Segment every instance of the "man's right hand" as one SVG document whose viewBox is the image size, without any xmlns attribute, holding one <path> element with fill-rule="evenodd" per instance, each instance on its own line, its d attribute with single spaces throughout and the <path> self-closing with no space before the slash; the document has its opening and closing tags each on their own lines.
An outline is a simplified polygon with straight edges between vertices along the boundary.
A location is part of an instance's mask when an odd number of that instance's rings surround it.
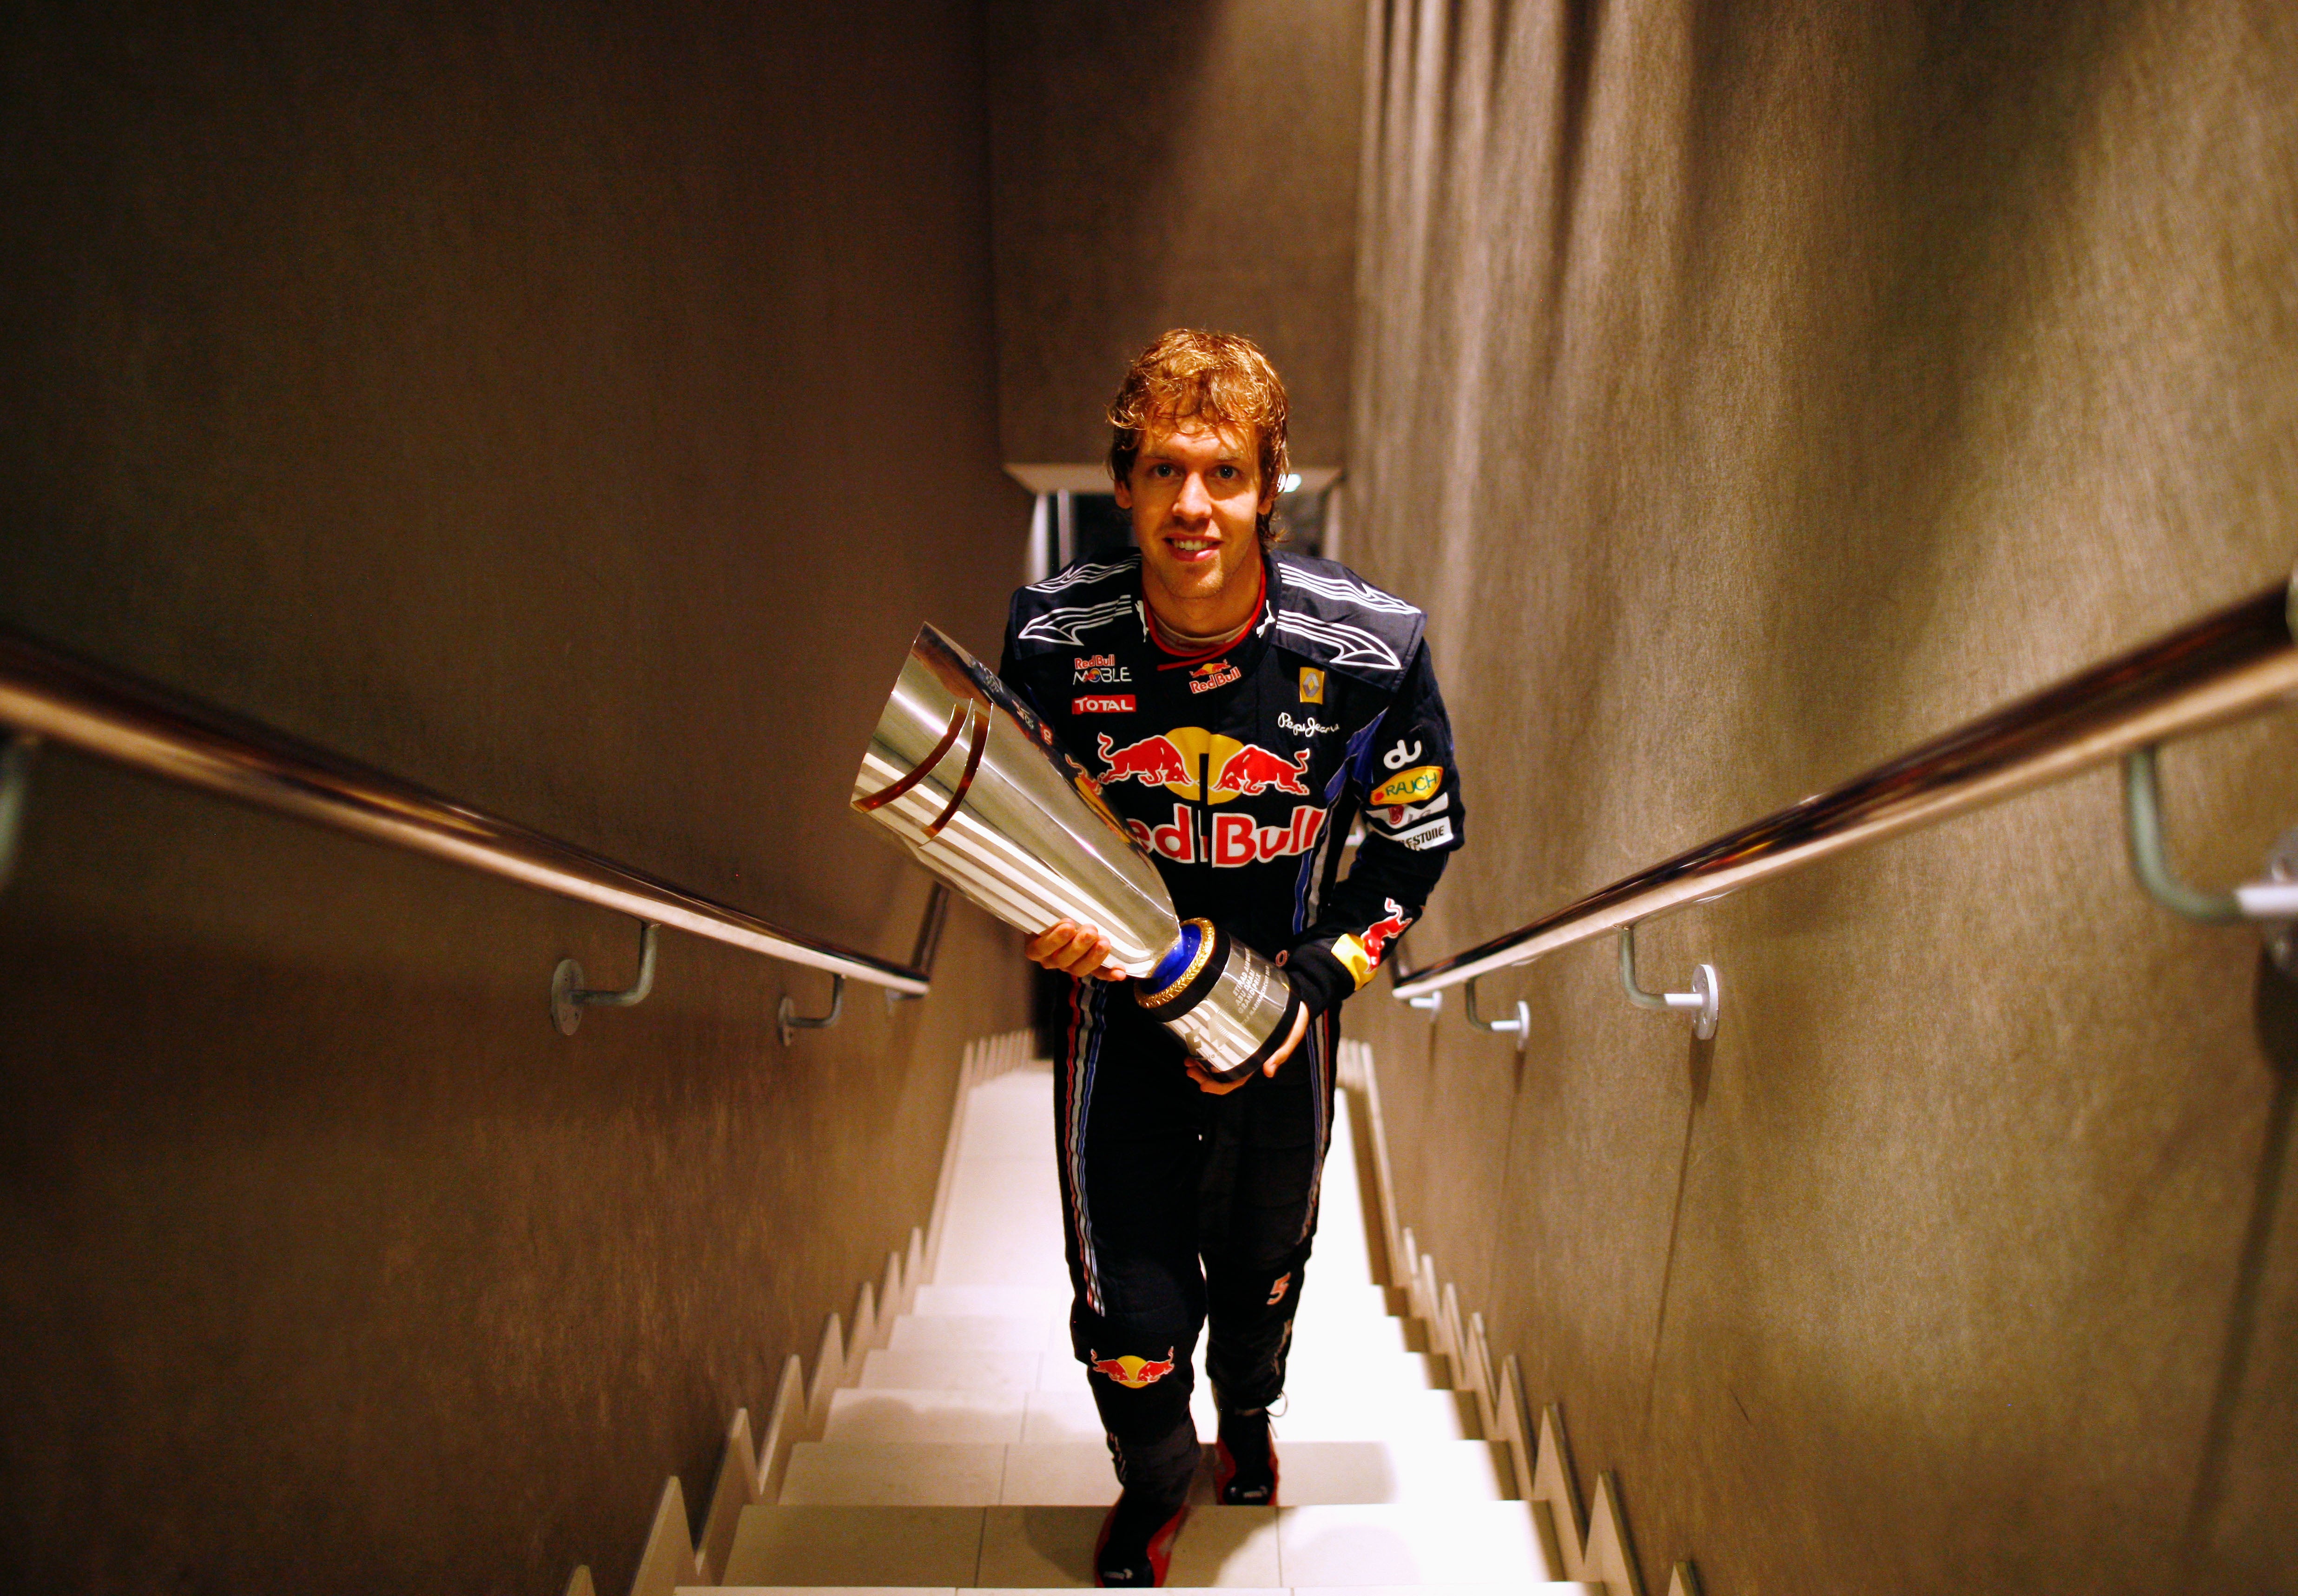
<svg viewBox="0 0 2298 1596">
<path fill-rule="evenodd" d="M 1041 967 L 1080 979 L 1094 975 L 1107 981 L 1122 979 L 1126 972 L 1108 961 L 1111 943 L 1096 928 L 1063 919 L 1025 944 L 1024 954 Z"/>
</svg>

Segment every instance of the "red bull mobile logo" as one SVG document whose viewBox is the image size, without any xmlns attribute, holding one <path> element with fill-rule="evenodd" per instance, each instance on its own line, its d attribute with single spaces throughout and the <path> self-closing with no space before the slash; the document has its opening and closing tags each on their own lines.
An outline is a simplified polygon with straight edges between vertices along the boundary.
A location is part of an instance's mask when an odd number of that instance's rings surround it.
<svg viewBox="0 0 2298 1596">
<path fill-rule="evenodd" d="M 1129 1389 L 1141 1389 L 1170 1374 L 1175 1367 L 1175 1348 L 1170 1348 L 1163 1360 L 1154 1360 L 1129 1355 L 1103 1360 L 1094 1354 L 1089 1369 Z"/>
<path fill-rule="evenodd" d="M 1194 727 L 1183 727 L 1120 747 L 1105 733 L 1098 738 L 1104 786 L 1133 780 L 1146 787 L 1162 787 L 1178 796 L 1170 825 L 1128 819 L 1127 828 L 1157 856 L 1182 864 L 1198 863 L 1201 848 L 1214 867 L 1238 867 L 1306 853 L 1314 846 L 1326 819 L 1324 809 L 1312 804 L 1295 805 L 1288 823 L 1269 826 L 1244 814 L 1212 815 L 1203 838 L 1188 806 L 1193 801 L 1216 806 L 1271 791 L 1308 798 L 1309 752 L 1290 759 L 1266 748 Z M 1200 792 L 1200 772 L 1209 773 L 1207 791 Z"/>
</svg>

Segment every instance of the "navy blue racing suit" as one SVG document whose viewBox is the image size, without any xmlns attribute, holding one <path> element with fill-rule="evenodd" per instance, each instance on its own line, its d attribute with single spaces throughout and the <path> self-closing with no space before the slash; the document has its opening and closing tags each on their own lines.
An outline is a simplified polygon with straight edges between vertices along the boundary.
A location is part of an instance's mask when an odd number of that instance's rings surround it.
<svg viewBox="0 0 2298 1596">
<path fill-rule="evenodd" d="M 1188 1410 L 1194 1341 L 1210 1317 L 1207 1371 L 1222 1411 L 1264 1409 L 1279 1396 L 1330 1134 L 1339 1004 L 1369 980 L 1393 940 L 1420 914 L 1464 828 L 1450 729 L 1422 636 L 1423 615 L 1332 562 L 1279 552 L 1263 557 L 1264 596 L 1252 629 L 1233 647 L 1192 657 L 1172 654 L 1153 637 L 1143 606 L 1139 558 L 1071 567 L 1013 596 L 999 673 L 1099 782 L 1108 804 L 1154 857 L 1182 918 L 1204 917 L 1284 965 L 1311 1017 L 1304 1041 L 1277 1071 L 1222 1096 L 1202 1092 L 1185 1073 L 1180 1043 L 1136 1005 L 1132 981 L 1074 980 L 1056 1070 L 1056 1132 L 1075 1344 L 1124 1475 L 1127 1457 L 1195 1460 Z M 1338 875 L 1346 838 L 1360 817 L 1365 834 L 1347 877 Z"/>
</svg>

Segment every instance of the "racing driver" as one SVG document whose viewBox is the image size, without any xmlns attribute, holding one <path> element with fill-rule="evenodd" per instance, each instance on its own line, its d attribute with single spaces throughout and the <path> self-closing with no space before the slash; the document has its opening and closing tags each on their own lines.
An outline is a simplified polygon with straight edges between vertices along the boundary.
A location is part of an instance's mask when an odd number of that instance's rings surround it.
<svg viewBox="0 0 2298 1596">
<path fill-rule="evenodd" d="M 1222 1086 L 1137 1005 L 1097 928 L 1062 921 L 1029 942 L 1030 958 L 1074 979 L 1056 1078 L 1056 1127 L 1075 1354 L 1085 1365 L 1121 1484 L 1095 1554 L 1101 1585 L 1161 1584 L 1200 1451 L 1189 1406 L 1195 1338 L 1210 1320 L 1206 1363 L 1218 1411 L 1217 1494 L 1223 1503 L 1272 1503 L 1278 1482 L 1268 1409 L 1280 1396 L 1329 1137 L 1339 1004 L 1368 983 L 1392 942 L 1420 913 L 1463 829 L 1450 730 L 1422 635 L 1423 614 L 1332 562 L 1279 552 L 1269 517 L 1287 463 L 1285 391 L 1264 354 L 1242 336 L 1185 330 L 1167 333 L 1135 360 L 1112 407 L 1109 467 L 1140 551 L 1115 563 L 1074 565 L 1013 597 L 1000 672 L 1100 782 L 1106 801 L 1156 859 L 1180 916 L 1206 918 L 1282 964 L 1303 1006 L 1289 1038 L 1258 1073 Z M 1360 818 L 1365 831 L 1349 875 L 1338 876 L 1343 845 Z"/>
</svg>

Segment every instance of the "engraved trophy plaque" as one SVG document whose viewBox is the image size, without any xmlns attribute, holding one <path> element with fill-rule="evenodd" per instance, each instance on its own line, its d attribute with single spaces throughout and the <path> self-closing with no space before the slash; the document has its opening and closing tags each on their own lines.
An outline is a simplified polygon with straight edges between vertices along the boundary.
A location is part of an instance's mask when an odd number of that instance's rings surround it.
<svg viewBox="0 0 2298 1596">
<path fill-rule="evenodd" d="M 1260 1066 L 1288 1037 L 1301 1005 L 1279 968 L 1205 920 L 1180 921 L 1152 858 L 1109 808 L 1091 775 L 1056 742 L 1052 730 L 990 670 L 930 624 L 913 642 L 856 776 L 852 806 L 897 837 L 924 866 L 987 911 L 1033 937 L 1063 918 L 1098 928 L 1111 941 L 1110 961 L 1135 979 L 1134 995 L 1144 1011 L 1170 1029 L 1216 1081 L 1237 1080 Z"/>
</svg>

